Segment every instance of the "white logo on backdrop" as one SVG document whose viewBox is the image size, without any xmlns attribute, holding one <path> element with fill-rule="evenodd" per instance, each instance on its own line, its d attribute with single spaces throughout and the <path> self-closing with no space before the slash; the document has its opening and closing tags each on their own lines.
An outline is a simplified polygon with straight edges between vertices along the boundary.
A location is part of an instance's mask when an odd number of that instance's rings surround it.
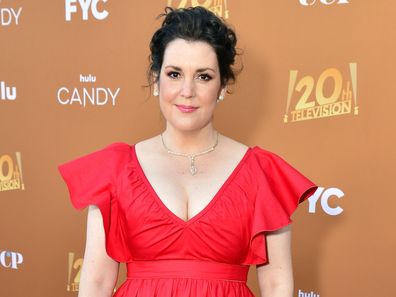
<svg viewBox="0 0 396 297">
<path fill-rule="evenodd" d="M 333 207 L 329 205 L 329 200 L 331 197 L 335 197 L 339 199 L 341 199 L 344 195 L 344 194 L 340 189 L 336 188 L 331 188 L 325 189 L 322 187 L 318 187 L 318 188 L 313 195 L 309 198 L 308 197 L 309 207 L 309 213 L 316 213 L 316 209 L 318 200 L 320 199 L 320 204 L 322 208 L 325 213 L 332 216 L 336 216 L 340 214 L 345 210 L 339 206 Z"/>
<path fill-rule="evenodd" d="M 23 256 L 21 253 L 8 251 L 1 251 L 0 254 L 0 265 L 6 268 L 17 269 L 18 269 L 18 265 L 22 264 L 23 260 Z"/>
<path fill-rule="evenodd" d="M 0 25 L 3 26 L 9 26 L 15 24 L 15 25 L 19 25 L 19 18 L 21 14 L 22 10 L 22 7 L 16 8 L 6 8 L 2 7 L 1 9 L 0 7 Z"/>
<path fill-rule="evenodd" d="M 320 297 L 320 295 L 315 293 L 312 291 L 308 293 L 306 293 L 301 290 L 299 290 L 298 293 L 298 297 Z"/>
<path fill-rule="evenodd" d="M 340 4 L 349 4 L 349 0 L 299 0 L 300 4 L 306 6 L 314 5 L 316 3 L 321 3 L 325 5 Z"/>
<path fill-rule="evenodd" d="M 99 1 L 104 3 L 108 0 L 65 0 L 65 17 L 66 21 L 71 21 L 72 14 L 77 13 L 78 10 L 80 10 L 82 14 L 82 20 L 88 20 L 90 13 L 96 20 L 104 20 L 109 15 L 108 11 L 104 9 L 100 10 L 99 5 Z"/>
<path fill-rule="evenodd" d="M 5 85 L 7 84 L 3 81 L 0 81 L 0 99 L 3 100 L 15 100 L 17 92 L 16 91 L 16 87 L 10 87 Z"/>
<path fill-rule="evenodd" d="M 108 87 L 84 86 L 81 88 L 75 87 L 71 88 L 63 86 L 58 89 L 57 94 L 57 99 L 60 104 L 65 105 L 69 105 L 76 104 L 80 105 L 84 107 L 88 104 L 93 105 L 103 105 L 110 104 L 115 106 L 117 97 L 120 91 L 120 88 L 112 89 Z M 86 75 L 80 74 L 79 80 L 81 84 L 87 85 L 85 84 L 91 85 L 96 82 L 97 78 L 93 74 Z"/>
</svg>

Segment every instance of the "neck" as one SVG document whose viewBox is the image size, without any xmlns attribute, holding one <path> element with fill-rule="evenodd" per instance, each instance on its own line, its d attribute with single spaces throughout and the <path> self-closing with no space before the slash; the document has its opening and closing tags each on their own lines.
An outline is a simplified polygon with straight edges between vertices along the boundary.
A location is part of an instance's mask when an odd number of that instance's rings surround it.
<svg viewBox="0 0 396 297">
<path fill-rule="evenodd" d="M 163 133 L 162 132 L 165 145 L 171 150 L 177 152 L 183 153 L 190 154 L 198 153 L 211 147 L 215 144 L 217 135 L 215 130 L 212 125 L 208 125 L 201 129 L 189 131 L 183 131 L 176 129 L 170 125 L 168 125 Z"/>
</svg>

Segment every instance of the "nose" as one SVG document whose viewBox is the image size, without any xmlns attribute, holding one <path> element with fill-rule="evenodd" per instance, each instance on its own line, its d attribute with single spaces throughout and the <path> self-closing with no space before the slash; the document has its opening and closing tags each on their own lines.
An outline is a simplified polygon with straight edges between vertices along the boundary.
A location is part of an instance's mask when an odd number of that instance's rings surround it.
<svg viewBox="0 0 396 297">
<path fill-rule="evenodd" d="M 185 97 L 186 98 L 190 98 L 194 96 L 194 84 L 192 80 L 193 79 L 186 79 L 188 78 L 184 79 L 181 88 L 181 96 Z"/>
</svg>

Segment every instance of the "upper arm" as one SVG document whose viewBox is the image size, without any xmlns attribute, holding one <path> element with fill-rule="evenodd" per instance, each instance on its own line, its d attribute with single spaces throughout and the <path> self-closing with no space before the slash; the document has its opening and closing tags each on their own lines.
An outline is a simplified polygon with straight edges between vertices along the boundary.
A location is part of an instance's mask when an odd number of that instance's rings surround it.
<svg viewBox="0 0 396 297">
<path fill-rule="evenodd" d="M 79 296 L 87 296 L 95 294 L 95 296 L 110 296 L 115 286 L 117 280 L 119 265 L 119 263 L 108 256 L 105 247 L 105 236 L 102 217 L 101 213 L 98 207 L 94 205 L 90 205 L 88 210 L 87 225 L 86 243 L 85 247 L 84 260 L 81 274 Z"/>
<path fill-rule="evenodd" d="M 278 296 L 292 296 L 293 292 L 293 273 L 292 268 L 291 245 L 291 223 L 281 229 L 267 233 L 266 237 L 268 256 L 268 264 L 257 266 L 257 274 L 260 291 L 262 296 L 275 296 L 276 292 L 281 292 Z"/>
</svg>

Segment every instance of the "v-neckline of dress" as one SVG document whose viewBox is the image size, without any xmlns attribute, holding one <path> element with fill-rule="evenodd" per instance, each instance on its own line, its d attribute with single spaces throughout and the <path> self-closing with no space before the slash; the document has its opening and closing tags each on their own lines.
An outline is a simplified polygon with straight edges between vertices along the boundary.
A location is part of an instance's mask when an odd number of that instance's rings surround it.
<svg viewBox="0 0 396 297">
<path fill-rule="evenodd" d="M 135 145 L 137 144 L 133 144 L 132 147 L 133 156 L 139 172 L 144 182 L 154 198 L 162 209 L 166 213 L 181 225 L 186 226 L 191 224 L 197 220 L 210 210 L 210 209 L 215 203 L 219 198 L 224 191 L 242 166 L 252 150 L 251 146 L 247 148 L 243 156 L 223 183 L 212 198 L 201 211 L 186 221 L 181 218 L 171 211 L 165 204 L 161 199 L 150 182 L 145 174 L 137 156 Z"/>
</svg>

